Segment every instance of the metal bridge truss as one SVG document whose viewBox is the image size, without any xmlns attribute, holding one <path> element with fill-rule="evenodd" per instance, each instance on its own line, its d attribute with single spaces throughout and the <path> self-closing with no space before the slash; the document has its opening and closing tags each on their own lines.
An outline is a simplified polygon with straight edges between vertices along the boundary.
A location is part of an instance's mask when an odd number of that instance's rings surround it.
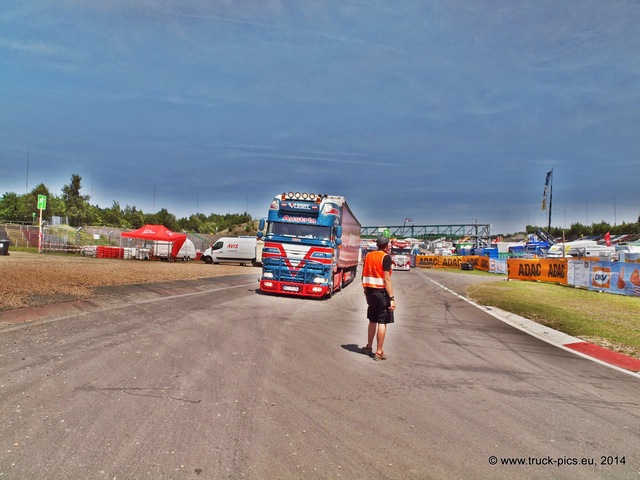
<svg viewBox="0 0 640 480">
<path fill-rule="evenodd" d="M 448 239 L 457 239 L 466 238 L 473 239 L 475 248 L 487 248 L 491 246 L 491 224 L 452 224 L 450 225 L 422 225 L 378 226 L 374 226 L 361 227 L 361 236 L 364 238 L 373 238 L 381 234 L 385 231 L 389 232 L 392 238 L 414 238 L 423 240 Z"/>
</svg>

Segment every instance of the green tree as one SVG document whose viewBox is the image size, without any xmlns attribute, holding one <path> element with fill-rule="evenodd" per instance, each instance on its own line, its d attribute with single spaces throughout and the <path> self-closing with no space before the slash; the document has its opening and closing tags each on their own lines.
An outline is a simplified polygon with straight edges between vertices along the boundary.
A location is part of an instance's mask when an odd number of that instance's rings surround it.
<svg viewBox="0 0 640 480">
<path fill-rule="evenodd" d="M 599 223 L 593 223 L 591 229 L 591 235 L 601 236 L 607 233 L 607 232 L 611 232 L 612 228 L 610 224 L 609 224 L 603 220 Z"/>
<path fill-rule="evenodd" d="M 39 210 L 37 209 L 38 197 L 39 195 L 43 195 L 47 198 L 46 207 L 42 213 L 42 219 L 49 219 L 52 215 L 52 209 L 53 211 L 51 200 L 52 196 L 47 187 L 42 182 L 30 192 L 24 195 L 22 200 L 23 204 L 24 220 L 28 220 L 33 218 L 33 212 L 37 214 L 36 218 L 39 219 Z"/>
<path fill-rule="evenodd" d="M 212 234 L 213 234 L 217 233 L 219 229 L 215 222 L 207 221 L 202 223 L 199 233 Z"/>
<path fill-rule="evenodd" d="M 127 227 L 135 229 L 142 227 L 145 223 L 145 219 L 144 214 L 141 210 L 136 209 L 136 207 L 132 206 L 126 205 L 123 214 L 123 219 Z"/>
<path fill-rule="evenodd" d="M 145 223 L 151 223 L 161 225 L 163 225 L 170 230 L 175 231 L 179 228 L 178 223 L 176 218 L 174 214 L 169 213 L 167 209 L 163 208 L 155 214 L 148 217 L 153 219 L 153 221 L 148 221 Z"/>
<path fill-rule="evenodd" d="M 52 194 L 47 201 L 47 205 L 52 216 L 56 216 L 64 218 L 66 215 L 66 207 L 64 201 L 60 195 Z"/>
<path fill-rule="evenodd" d="M 182 231 L 189 231 L 191 232 L 200 233 L 203 223 L 203 221 L 207 218 L 200 214 L 196 215 L 192 214 L 187 218 L 182 218 L 178 220 L 178 228 Z"/>
<path fill-rule="evenodd" d="M 112 206 L 109 208 L 102 210 L 101 214 L 104 225 L 109 226 L 117 227 L 121 227 L 123 222 L 124 212 L 122 211 L 118 202 L 114 200 Z"/>
<path fill-rule="evenodd" d="M 101 225 L 105 223 L 102 219 L 102 209 L 98 206 L 88 205 L 85 213 L 86 215 L 85 220 L 85 224 L 90 225 Z"/>
<path fill-rule="evenodd" d="M 13 192 L 6 192 L 0 199 L 0 220 L 11 222 L 12 221 L 20 221 L 24 220 L 25 213 L 20 195 Z"/>
<path fill-rule="evenodd" d="M 572 241 L 582 237 L 587 236 L 591 234 L 591 229 L 588 227 L 579 223 L 575 223 L 571 225 L 571 226 L 566 236 L 568 241 Z"/>
<path fill-rule="evenodd" d="M 84 196 L 80 194 L 81 186 L 81 176 L 77 174 L 72 174 L 70 184 L 66 185 L 62 188 L 62 195 L 66 208 L 66 213 L 70 226 L 77 227 L 90 222 L 93 216 L 89 210 L 90 204 L 89 205 L 90 196 Z"/>
</svg>

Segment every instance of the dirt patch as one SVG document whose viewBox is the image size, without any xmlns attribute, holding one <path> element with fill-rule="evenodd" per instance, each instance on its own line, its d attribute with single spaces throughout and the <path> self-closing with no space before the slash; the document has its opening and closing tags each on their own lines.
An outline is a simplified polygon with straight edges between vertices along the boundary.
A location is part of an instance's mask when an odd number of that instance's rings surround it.
<svg viewBox="0 0 640 480">
<path fill-rule="evenodd" d="M 0 256 L 0 311 L 9 310 L 18 308 L 39 306 L 66 301 L 92 298 L 96 296 L 95 287 L 105 286 L 190 280 L 239 274 L 246 274 L 256 271 L 255 267 L 228 265 L 208 265 L 203 262 L 177 262 L 147 261 L 124 259 L 101 259 L 71 255 L 34 254 L 23 252 L 12 252 L 7 256 Z"/>
</svg>

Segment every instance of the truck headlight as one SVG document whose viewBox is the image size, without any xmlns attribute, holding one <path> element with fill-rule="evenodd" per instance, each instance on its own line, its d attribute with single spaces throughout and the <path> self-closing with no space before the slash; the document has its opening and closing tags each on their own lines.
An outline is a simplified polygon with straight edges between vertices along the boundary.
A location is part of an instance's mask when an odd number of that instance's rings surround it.
<svg viewBox="0 0 640 480">
<path fill-rule="evenodd" d="M 264 278 L 274 278 L 274 277 L 273 273 L 269 272 L 264 272 L 263 277 Z"/>
<path fill-rule="evenodd" d="M 314 277 L 314 283 L 319 284 L 323 284 L 328 283 L 328 280 L 325 278 L 320 277 L 316 277 L 315 279 Z"/>
</svg>

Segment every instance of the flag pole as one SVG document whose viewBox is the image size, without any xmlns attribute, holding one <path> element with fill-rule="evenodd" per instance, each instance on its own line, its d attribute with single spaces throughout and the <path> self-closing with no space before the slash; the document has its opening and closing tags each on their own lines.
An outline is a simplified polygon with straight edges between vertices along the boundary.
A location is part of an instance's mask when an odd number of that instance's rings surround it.
<svg viewBox="0 0 640 480">
<path fill-rule="evenodd" d="M 552 206 L 553 181 L 553 167 L 551 171 L 550 185 L 549 204 L 548 223 L 548 227 L 547 234 L 550 235 L 551 222 Z"/>
</svg>

